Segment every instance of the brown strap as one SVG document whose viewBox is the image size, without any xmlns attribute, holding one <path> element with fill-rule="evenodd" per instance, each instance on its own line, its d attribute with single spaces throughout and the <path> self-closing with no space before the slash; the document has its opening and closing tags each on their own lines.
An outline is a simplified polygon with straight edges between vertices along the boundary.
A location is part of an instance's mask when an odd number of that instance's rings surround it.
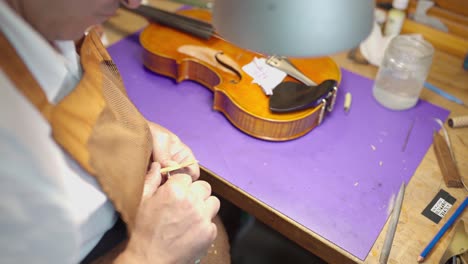
<svg viewBox="0 0 468 264">
<path fill-rule="evenodd" d="M 0 32 L 0 67 L 10 79 L 17 88 L 42 114 L 46 119 L 50 121 L 51 115 L 51 111 L 53 107 L 49 102 L 44 92 L 27 67 L 17 53 L 15 49 L 6 38 L 2 32 Z"/>
</svg>

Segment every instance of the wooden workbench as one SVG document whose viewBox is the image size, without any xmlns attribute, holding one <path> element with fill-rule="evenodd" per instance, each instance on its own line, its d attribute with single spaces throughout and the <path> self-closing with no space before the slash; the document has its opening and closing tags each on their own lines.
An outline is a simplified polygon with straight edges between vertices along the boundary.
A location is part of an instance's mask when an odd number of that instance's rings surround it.
<svg viewBox="0 0 468 264">
<path fill-rule="evenodd" d="M 389 259 L 389 263 L 415 263 L 418 255 L 447 219 L 447 216 L 438 224 L 433 223 L 421 215 L 422 211 L 440 189 L 444 188 L 457 198 L 457 204 L 467 195 L 467 191 L 463 189 L 450 189 L 445 186 L 432 147 L 426 155 L 408 185 L 392 250 Z M 205 170 L 201 177 L 211 183 L 214 191 L 303 247 L 330 263 L 363 263 L 359 259 L 311 231 L 299 225 L 292 220 L 267 206 L 248 194 L 237 188 L 222 178 Z M 442 52 L 436 51 L 428 81 L 461 99 L 468 103 L 468 72 L 462 69 L 462 59 Z M 119 10 L 117 15 L 104 25 L 106 36 L 110 44 L 140 29 L 146 25 L 146 20 L 142 18 L 124 11 Z M 446 126 L 452 141 L 461 176 L 468 177 L 468 128 L 452 129 Z M 453 103 L 428 90 L 424 89 L 421 95 L 422 99 L 450 110 L 450 116 L 468 115 L 468 108 Z M 339 65 L 348 70 L 373 79 L 377 71 L 376 67 L 368 65 L 357 65 L 346 58 L 346 53 L 342 53 L 332 56 Z M 387 224 L 376 241 L 364 263 L 377 263 L 387 228 Z M 437 263 L 442 255 L 450 240 L 451 234 L 447 233 L 429 257 L 426 263 Z M 168 10 L 176 10 L 180 5 L 164 1 L 150 1 L 151 3 Z M 468 211 L 461 216 L 468 223 Z M 453 213 L 454 209 L 448 213 Z"/>
</svg>

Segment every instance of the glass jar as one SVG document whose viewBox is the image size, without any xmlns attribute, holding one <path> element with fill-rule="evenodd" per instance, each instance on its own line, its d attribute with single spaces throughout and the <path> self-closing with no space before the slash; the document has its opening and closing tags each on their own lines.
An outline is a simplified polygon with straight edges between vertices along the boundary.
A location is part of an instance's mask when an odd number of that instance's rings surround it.
<svg viewBox="0 0 468 264">
<path fill-rule="evenodd" d="M 434 50 L 433 46 L 428 42 L 421 38 L 409 35 L 400 35 L 393 38 L 386 50 L 374 83 L 373 90 L 374 98 L 382 105 L 390 109 L 397 110 L 403 110 L 408 109 L 416 105 L 425 81 L 428 75 L 432 62 Z"/>
</svg>

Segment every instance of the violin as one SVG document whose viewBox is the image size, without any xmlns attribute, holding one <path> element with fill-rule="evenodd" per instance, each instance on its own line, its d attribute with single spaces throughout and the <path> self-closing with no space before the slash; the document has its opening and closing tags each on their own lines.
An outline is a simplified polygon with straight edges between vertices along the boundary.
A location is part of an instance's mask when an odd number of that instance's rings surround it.
<svg viewBox="0 0 468 264">
<path fill-rule="evenodd" d="M 255 57 L 262 59 L 265 55 L 241 48 L 217 36 L 210 23 L 212 14 L 207 10 L 193 9 L 172 13 L 146 6 L 141 6 L 137 9 L 129 10 L 149 18 L 150 24 L 140 33 L 140 43 L 143 48 L 143 63 L 145 67 L 156 73 L 173 78 L 178 82 L 185 80 L 192 80 L 198 82 L 212 91 L 214 95 L 213 102 L 213 109 L 222 113 L 236 127 L 247 134 L 257 138 L 272 141 L 282 141 L 294 139 L 305 135 L 321 123 L 325 115 L 332 109 L 337 90 L 333 91 L 331 96 L 314 107 L 297 111 L 284 113 L 273 112 L 269 108 L 269 97 L 262 90 L 258 84 L 252 83 L 253 79 L 242 70 L 243 66 L 252 62 Z M 329 57 L 320 58 L 290 58 L 289 61 L 306 76 L 318 84 L 333 78 L 338 84 L 341 79 L 340 67 Z M 284 81 L 298 82 L 294 78 L 287 76 Z"/>
</svg>

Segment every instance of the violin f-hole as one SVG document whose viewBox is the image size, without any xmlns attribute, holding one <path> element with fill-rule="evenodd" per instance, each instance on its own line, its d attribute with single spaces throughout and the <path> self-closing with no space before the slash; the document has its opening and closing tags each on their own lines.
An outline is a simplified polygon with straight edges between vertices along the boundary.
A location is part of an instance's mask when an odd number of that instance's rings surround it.
<svg viewBox="0 0 468 264">
<path fill-rule="evenodd" d="M 218 52 L 214 55 L 216 56 L 214 56 L 217 62 L 224 67 L 233 72 L 237 75 L 239 79 L 237 80 L 230 80 L 229 82 L 233 84 L 237 84 L 238 83 L 242 80 L 242 76 L 241 73 L 232 66 L 227 63 L 223 62 L 221 58 L 220 59 L 220 55 L 221 55 L 225 54 L 221 51 Z"/>
</svg>

